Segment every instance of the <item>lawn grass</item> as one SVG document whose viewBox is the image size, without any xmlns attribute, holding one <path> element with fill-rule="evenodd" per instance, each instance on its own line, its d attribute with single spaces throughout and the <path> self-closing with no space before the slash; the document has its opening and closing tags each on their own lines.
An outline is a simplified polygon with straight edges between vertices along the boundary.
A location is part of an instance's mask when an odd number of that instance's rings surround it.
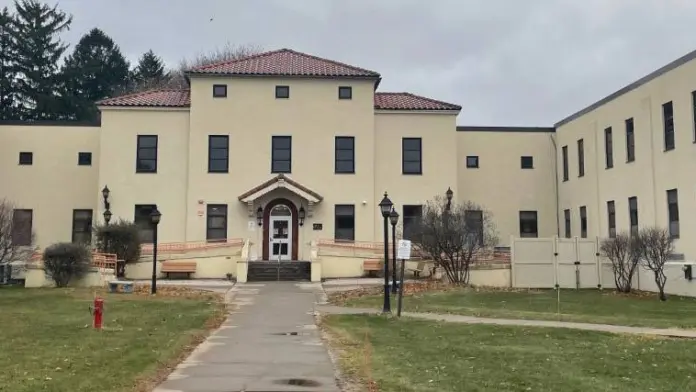
<svg viewBox="0 0 696 392">
<path fill-rule="evenodd" d="M 398 319 L 381 316 L 353 315 L 331 315 L 322 320 L 322 327 L 328 334 L 331 345 L 339 355 L 341 367 L 348 376 L 362 381 L 365 386 L 370 379 L 377 385 L 374 390 L 408 392 L 443 391 L 492 392 L 507 391 L 566 392 L 683 391 L 696 390 L 696 341 L 591 332 L 578 330 L 442 323 L 404 318 Z"/>
<path fill-rule="evenodd" d="M 494 290 L 465 288 L 405 295 L 403 302 L 404 311 L 415 312 L 445 313 L 484 317 L 567 321 L 664 328 L 696 328 L 696 299 L 686 297 L 670 296 L 666 302 L 660 302 L 654 294 L 625 295 L 609 290 L 560 290 L 560 308 L 558 308 L 558 292 L 554 290 Z M 343 300 L 340 304 L 353 307 L 382 308 L 382 295 L 367 295 Z"/>
<path fill-rule="evenodd" d="M 0 391 L 24 392 L 45 391 L 95 392 L 146 390 L 149 382 L 176 362 L 189 345 L 206 333 L 206 324 L 220 319 L 222 305 L 207 297 L 192 298 L 159 296 L 155 299 L 133 294 L 105 294 L 104 331 L 93 330 L 89 307 L 92 303 L 93 293 L 85 289 L 38 289 L 4 288 L 0 291 Z"/>
</svg>

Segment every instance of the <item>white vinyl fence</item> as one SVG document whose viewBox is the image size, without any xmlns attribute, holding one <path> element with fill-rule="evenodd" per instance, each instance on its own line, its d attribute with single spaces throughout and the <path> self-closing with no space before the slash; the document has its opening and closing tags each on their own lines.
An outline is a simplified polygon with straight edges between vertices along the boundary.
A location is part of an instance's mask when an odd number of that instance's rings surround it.
<svg viewBox="0 0 696 392">
<path fill-rule="evenodd" d="M 546 238 L 512 238 L 510 243 L 511 261 L 511 285 L 516 288 L 553 288 L 557 285 L 561 288 L 615 288 L 614 277 L 610 262 L 599 255 L 599 239 L 584 239 L 576 237 L 570 239 L 554 237 Z M 668 294 L 691 296 L 696 297 L 696 261 L 693 266 L 695 279 L 691 281 L 685 279 L 682 268 L 685 263 L 668 264 L 665 268 L 667 279 L 665 290 Z M 633 288 L 648 291 L 657 291 L 652 272 L 639 266 L 633 281 Z"/>
</svg>

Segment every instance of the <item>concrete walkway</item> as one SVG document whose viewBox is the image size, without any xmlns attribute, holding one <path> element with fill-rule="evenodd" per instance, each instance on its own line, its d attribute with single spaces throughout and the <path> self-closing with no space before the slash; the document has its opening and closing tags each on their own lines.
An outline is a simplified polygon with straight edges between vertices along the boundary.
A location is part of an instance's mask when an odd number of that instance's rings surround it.
<svg viewBox="0 0 696 392">
<path fill-rule="evenodd" d="M 324 295 L 320 284 L 280 282 L 252 284 L 238 284 L 226 294 L 227 301 L 233 305 L 228 320 L 191 354 L 154 392 L 175 392 L 290 391 L 296 392 L 307 391 L 338 392 L 333 364 L 321 340 L 314 318 L 315 303 L 323 301 Z"/>
<path fill-rule="evenodd" d="M 402 316 L 437 321 L 472 324 L 482 324 L 516 326 L 537 327 L 564 328 L 604 332 L 630 334 L 638 334 L 671 337 L 686 338 L 692 338 L 696 339 L 696 330 L 651 328 L 585 323 L 554 321 L 513 319 L 485 318 L 479 317 L 445 314 L 402 312 Z M 382 310 L 362 308 L 353 308 L 325 305 L 321 305 L 316 308 L 319 313 L 338 314 L 380 314 Z M 393 310 L 394 315 L 397 311 Z"/>
</svg>

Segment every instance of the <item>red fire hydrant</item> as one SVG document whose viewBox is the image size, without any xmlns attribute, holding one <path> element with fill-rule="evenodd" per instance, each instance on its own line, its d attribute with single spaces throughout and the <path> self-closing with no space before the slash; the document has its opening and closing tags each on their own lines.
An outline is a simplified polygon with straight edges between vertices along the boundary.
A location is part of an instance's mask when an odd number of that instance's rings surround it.
<svg viewBox="0 0 696 392">
<path fill-rule="evenodd" d="M 104 304 L 104 300 L 100 297 L 95 297 L 92 310 L 93 318 L 93 328 L 98 329 L 102 329 L 103 318 Z"/>
</svg>

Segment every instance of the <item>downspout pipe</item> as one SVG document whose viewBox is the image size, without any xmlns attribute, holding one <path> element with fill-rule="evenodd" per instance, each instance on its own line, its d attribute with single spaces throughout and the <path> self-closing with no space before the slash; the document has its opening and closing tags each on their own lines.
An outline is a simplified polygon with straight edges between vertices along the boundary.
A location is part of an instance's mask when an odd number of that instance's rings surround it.
<svg viewBox="0 0 696 392">
<path fill-rule="evenodd" d="M 560 214 L 559 210 L 560 200 L 559 194 L 558 171 L 558 162 L 557 145 L 554 137 L 555 133 L 551 134 L 548 134 L 553 145 L 554 151 L 554 168 L 553 172 L 554 178 L 555 193 L 556 207 L 555 205 L 556 215 L 556 226 L 557 232 L 556 236 L 560 237 Z"/>
</svg>

